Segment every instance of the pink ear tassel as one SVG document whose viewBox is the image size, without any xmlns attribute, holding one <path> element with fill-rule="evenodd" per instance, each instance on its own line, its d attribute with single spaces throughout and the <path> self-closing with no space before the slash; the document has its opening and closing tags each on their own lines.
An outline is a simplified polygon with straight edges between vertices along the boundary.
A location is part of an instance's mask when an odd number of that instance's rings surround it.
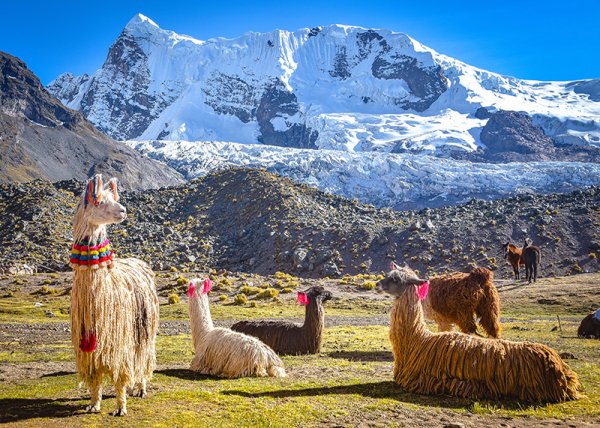
<svg viewBox="0 0 600 428">
<path fill-rule="evenodd" d="M 298 303 L 302 305 L 308 305 L 309 303 L 308 297 L 307 296 L 305 292 L 298 292 L 297 299 Z"/>
<path fill-rule="evenodd" d="M 211 289 L 212 287 L 210 278 L 206 278 L 203 284 L 203 294 L 207 294 Z"/>
<path fill-rule="evenodd" d="M 422 301 L 425 299 L 428 293 L 429 285 L 429 281 L 426 281 L 421 284 L 421 285 L 417 287 L 417 291 L 419 299 Z"/>
<path fill-rule="evenodd" d="M 193 282 L 190 282 L 188 288 L 188 295 L 191 299 L 193 297 L 195 290 L 195 286 Z"/>
</svg>

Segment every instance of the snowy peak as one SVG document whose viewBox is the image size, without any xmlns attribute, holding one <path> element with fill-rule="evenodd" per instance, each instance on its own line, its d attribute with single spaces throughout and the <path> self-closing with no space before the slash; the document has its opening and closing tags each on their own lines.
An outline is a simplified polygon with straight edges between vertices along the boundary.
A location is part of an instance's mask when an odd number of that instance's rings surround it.
<svg viewBox="0 0 600 428">
<path fill-rule="evenodd" d="M 234 39 L 212 38 L 205 42 L 162 29 L 149 18 L 139 14 L 133 17 L 110 49 L 105 63 L 91 78 L 60 76 L 47 89 L 70 107 L 77 109 L 101 129 L 117 139 L 155 140 L 228 141 L 249 144 L 258 143 L 288 147 L 362 151 L 426 153 L 445 156 L 455 152 L 471 152 L 486 149 L 479 136 L 488 119 L 475 114 L 482 106 L 490 112 L 502 110 L 525 111 L 548 136 L 561 144 L 600 145 L 600 108 L 597 102 L 597 84 L 583 82 L 533 82 L 507 77 L 473 67 L 438 53 L 403 33 L 338 24 L 294 31 L 276 30 L 266 33 L 250 32 Z"/>
<path fill-rule="evenodd" d="M 161 29 L 154 21 L 142 14 L 138 13 L 128 22 L 124 29 L 124 31 L 133 33 L 137 30 L 142 29 L 152 28 Z"/>
</svg>

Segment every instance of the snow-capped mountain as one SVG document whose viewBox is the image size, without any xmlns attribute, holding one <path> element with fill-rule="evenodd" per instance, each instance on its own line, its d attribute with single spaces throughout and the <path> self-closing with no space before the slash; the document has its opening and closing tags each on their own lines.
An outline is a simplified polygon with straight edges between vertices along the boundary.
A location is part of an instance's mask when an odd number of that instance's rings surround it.
<svg viewBox="0 0 600 428">
<path fill-rule="evenodd" d="M 79 110 L 96 126 L 117 139 L 215 141 L 351 151 L 405 152 L 410 151 L 444 156 L 456 152 L 471 152 L 484 145 L 479 137 L 492 112 L 503 110 L 525 111 L 557 145 L 600 146 L 600 80 L 569 82 L 526 81 L 481 70 L 440 54 L 402 33 L 338 25 L 293 31 L 276 30 L 268 33 L 247 33 L 235 39 L 217 38 L 203 41 L 164 30 L 144 15 L 136 15 L 127 25 L 110 49 L 104 65 L 91 76 L 60 75 L 47 89 L 69 107 Z"/>
</svg>

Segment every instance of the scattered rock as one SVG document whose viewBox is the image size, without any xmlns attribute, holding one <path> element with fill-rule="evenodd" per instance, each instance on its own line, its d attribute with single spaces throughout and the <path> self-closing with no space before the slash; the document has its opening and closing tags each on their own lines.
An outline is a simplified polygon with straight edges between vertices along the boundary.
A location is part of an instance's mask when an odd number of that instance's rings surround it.
<svg viewBox="0 0 600 428">
<path fill-rule="evenodd" d="M 572 353 L 568 352 L 563 352 L 558 355 L 563 359 L 578 359 Z"/>
</svg>

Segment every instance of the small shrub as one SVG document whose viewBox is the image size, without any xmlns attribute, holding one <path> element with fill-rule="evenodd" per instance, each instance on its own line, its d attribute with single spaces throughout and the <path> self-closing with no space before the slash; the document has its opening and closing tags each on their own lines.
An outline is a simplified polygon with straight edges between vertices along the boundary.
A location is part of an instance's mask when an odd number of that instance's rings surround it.
<svg viewBox="0 0 600 428">
<path fill-rule="evenodd" d="M 171 272 L 177 272 L 177 267 L 173 266 L 171 266 L 170 271 Z"/>
<path fill-rule="evenodd" d="M 591 259 L 595 259 L 597 258 L 597 254 L 593 252 L 589 254 L 589 256 Z"/>
<path fill-rule="evenodd" d="M 46 295 L 52 295 L 56 294 L 57 290 L 47 285 L 43 285 L 40 290 L 41 294 Z"/>
<path fill-rule="evenodd" d="M 273 288 L 269 287 L 263 290 L 262 290 L 258 293 L 257 298 L 261 299 L 265 299 L 277 297 L 279 293 L 279 291 Z"/>
<path fill-rule="evenodd" d="M 252 295 L 257 294 L 261 292 L 261 289 L 258 287 L 254 287 L 246 285 L 244 285 L 238 290 L 242 293 L 248 295 Z"/>
<path fill-rule="evenodd" d="M 234 300 L 234 304 L 239 305 L 244 305 L 246 304 L 248 300 L 246 295 L 242 293 L 235 295 Z"/>
<path fill-rule="evenodd" d="M 255 301 L 251 301 L 249 305 L 252 308 L 256 308 L 257 306 L 257 302 Z"/>
<path fill-rule="evenodd" d="M 360 286 L 360 288 L 367 290 L 371 290 L 375 289 L 376 285 L 376 281 L 372 281 L 368 280 L 370 281 L 364 281 Z"/>
<path fill-rule="evenodd" d="M 171 305 L 179 303 L 180 299 L 178 295 L 176 293 L 172 293 L 168 295 L 168 304 Z"/>
<path fill-rule="evenodd" d="M 287 288 L 283 288 L 281 291 L 282 294 L 292 293 L 293 291 L 293 289 L 289 287 L 285 287 Z"/>
<path fill-rule="evenodd" d="M 185 286 L 189 284 L 190 280 L 187 278 L 181 275 L 179 275 L 176 281 L 178 286 Z"/>
<path fill-rule="evenodd" d="M 228 298 L 228 296 L 224 294 L 223 294 L 219 296 L 219 300 L 222 302 L 226 301 Z"/>
</svg>

